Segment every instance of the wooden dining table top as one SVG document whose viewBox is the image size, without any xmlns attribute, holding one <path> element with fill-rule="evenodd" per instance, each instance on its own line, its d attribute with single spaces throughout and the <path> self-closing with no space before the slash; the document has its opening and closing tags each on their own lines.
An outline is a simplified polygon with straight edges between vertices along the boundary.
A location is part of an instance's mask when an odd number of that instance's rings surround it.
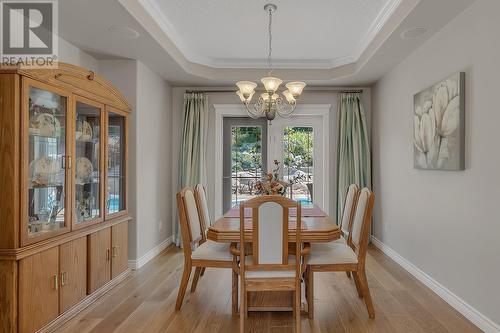
<svg viewBox="0 0 500 333">
<path fill-rule="evenodd" d="M 311 205 L 303 205 L 302 212 L 302 224 L 306 225 L 301 230 L 301 238 L 303 242 L 316 243 L 330 242 L 340 238 L 341 232 L 334 219 L 332 218 L 318 207 Z M 240 225 L 239 210 L 239 206 L 234 207 L 216 221 L 213 225 L 208 228 L 207 237 L 210 240 L 222 243 L 238 242 L 240 239 Z M 252 231 L 251 224 L 245 227 L 245 241 L 252 242 Z M 295 242 L 296 230 L 291 229 L 289 235 L 289 242 Z M 291 212 L 290 217 L 290 221 L 296 221 L 295 214 Z M 245 213 L 245 219 L 251 220 L 251 218 Z"/>
</svg>

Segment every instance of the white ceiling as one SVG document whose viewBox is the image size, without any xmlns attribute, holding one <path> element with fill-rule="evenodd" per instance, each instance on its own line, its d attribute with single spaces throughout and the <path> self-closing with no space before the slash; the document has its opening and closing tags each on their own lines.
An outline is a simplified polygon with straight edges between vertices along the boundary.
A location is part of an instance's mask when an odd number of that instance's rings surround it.
<svg viewBox="0 0 500 333">
<path fill-rule="evenodd" d="M 64 0 L 59 2 L 60 30 L 62 37 L 98 58 L 106 59 L 121 58 L 139 59 L 173 85 L 210 86 L 233 85 L 236 81 L 244 79 L 256 80 L 267 73 L 266 67 L 267 47 L 266 14 L 262 8 L 267 0 Z M 274 0 L 278 7 L 274 22 L 274 55 L 278 64 L 274 74 L 286 80 L 304 80 L 310 85 L 370 85 L 385 74 L 476 0 Z M 111 33 L 108 29 L 112 25 L 129 27 L 141 33 L 138 39 L 126 39 Z M 415 39 L 401 39 L 401 31 L 414 27 L 425 27 L 429 32 Z"/>
<path fill-rule="evenodd" d="M 279 8 L 273 16 L 273 64 L 279 68 L 330 68 L 356 61 L 388 18 L 399 2 L 395 0 L 272 0 Z M 154 19 L 161 24 L 162 29 L 189 61 L 216 68 L 261 68 L 266 66 L 266 58 L 268 50 L 268 14 L 262 7 L 271 0 L 213 0 L 209 1 L 189 0 L 142 0 L 143 6 Z"/>
</svg>

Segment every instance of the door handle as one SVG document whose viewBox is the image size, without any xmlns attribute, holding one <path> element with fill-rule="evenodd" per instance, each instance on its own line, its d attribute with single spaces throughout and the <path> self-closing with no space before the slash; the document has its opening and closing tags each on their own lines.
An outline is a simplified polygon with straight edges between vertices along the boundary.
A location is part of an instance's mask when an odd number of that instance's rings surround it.
<svg viewBox="0 0 500 333">
<path fill-rule="evenodd" d="M 54 290 L 58 290 L 59 285 L 58 276 L 56 273 L 53 277 L 54 289 Z"/>
<path fill-rule="evenodd" d="M 61 286 L 65 286 L 67 281 L 67 272 L 62 272 L 61 275 Z"/>
<path fill-rule="evenodd" d="M 118 256 L 117 252 L 118 246 L 114 246 L 112 249 L 112 258 L 116 258 Z"/>
<path fill-rule="evenodd" d="M 110 249 L 107 249 L 106 252 L 106 260 L 108 260 L 109 262 L 110 258 Z"/>
</svg>

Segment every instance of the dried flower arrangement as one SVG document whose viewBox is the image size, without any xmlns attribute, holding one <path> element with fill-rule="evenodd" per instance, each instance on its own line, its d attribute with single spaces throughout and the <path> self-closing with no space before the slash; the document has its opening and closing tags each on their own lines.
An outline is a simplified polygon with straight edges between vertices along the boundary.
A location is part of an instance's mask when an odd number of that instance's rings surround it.
<svg viewBox="0 0 500 333">
<path fill-rule="evenodd" d="M 274 159 L 275 169 L 265 175 L 265 180 L 259 181 L 255 184 L 256 193 L 260 195 L 285 195 L 286 190 L 289 185 L 288 183 L 284 181 L 279 179 L 280 162 Z"/>
</svg>

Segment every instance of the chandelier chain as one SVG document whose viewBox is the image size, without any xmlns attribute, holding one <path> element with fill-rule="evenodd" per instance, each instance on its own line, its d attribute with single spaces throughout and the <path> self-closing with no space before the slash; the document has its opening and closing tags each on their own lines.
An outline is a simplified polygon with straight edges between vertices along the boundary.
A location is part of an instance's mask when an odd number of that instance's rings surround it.
<svg viewBox="0 0 500 333">
<path fill-rule="evenodd" d="M 272 65 L 272 12 L 273 12 L 272 8 L 269 8 L 269 21 L 268 28 L 269 40 L 268 57 L 268 61 L 269 75 L 271 74 L 273 70 Z"/>
</svg>

